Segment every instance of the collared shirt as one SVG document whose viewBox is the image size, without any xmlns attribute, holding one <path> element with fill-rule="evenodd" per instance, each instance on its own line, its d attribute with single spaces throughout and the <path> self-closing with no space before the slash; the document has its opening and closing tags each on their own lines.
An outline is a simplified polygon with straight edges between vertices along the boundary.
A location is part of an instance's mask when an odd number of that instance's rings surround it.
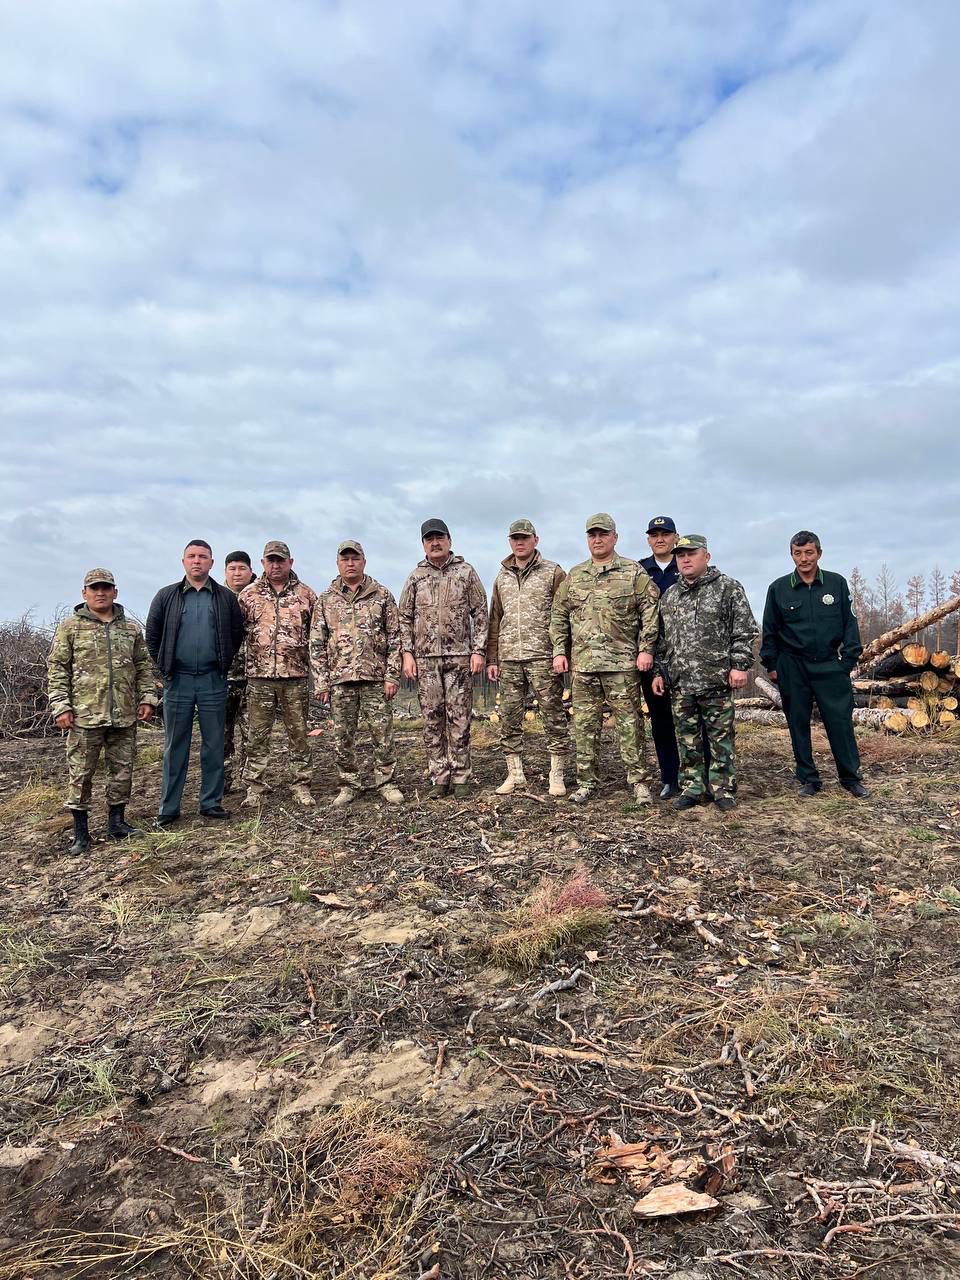
<svg viewBox="0 0 960 1280">
<path fill-rule="evenodd" d="M 215 631 L 216 623 L 213 590 L 208 578 L 201 587 L 195 588 L 187 579 L 182 586 L 183 606 L 176 641 L 174 669 L 177 673 L 202 674 L 216 669 L 219 665 Z"/>
<path fill-rule="evenodd" d="M 763 617 L 763 637 L 760 652 L 761 661 L 767 670 L 775 670 L 780 653 L 787 652 L 809 663 L 841 665 L 848 671 L 854 668 L 863 650 L 857 620 L 852 611 L 848 584 L 842 575 L 818 568 L 813 581 L 807 585 L 795 570 L 774 581 L 768 589 Z"/>
<path fill-rule="evenodd" d="M 675 555 L 664 565 L 661 565 L 654 555 L 642 558 L 639 562 L 658 589 L 661 595 L 678 580 L 679 574 Z"/>
</svg>

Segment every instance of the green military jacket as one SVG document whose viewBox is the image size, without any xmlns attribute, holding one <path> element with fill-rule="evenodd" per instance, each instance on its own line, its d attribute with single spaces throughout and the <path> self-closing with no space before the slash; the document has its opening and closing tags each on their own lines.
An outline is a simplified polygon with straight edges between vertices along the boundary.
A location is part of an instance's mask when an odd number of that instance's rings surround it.
<svg viewBox="0 0 960 1280">
<path fill-rule="evenodd" d="M 494 585 L 490 610 L 486 655 L 487 664 L 496 665 L 503 661 L 520 661 L 551 658 L 552 652 L 549 630 L 553 599 L 565 576 L 563 568 L 536 552 L 524 570 L 519 569 L 512 554 L 503 560 Z"/>
<path fill-rule="evenodd" d="M 729 691 L 728 676 L 731 670 L 748 671 L 753 663 L 753 647 L 758 628 L 743 585 L 709 566 L 700 578 L 690 583 L 681 578 L 665 591 L 660 602 L 660 633 L 656 656 L 657 669 L 673 687 L 696 693 Z"/>
<path fill-rule="evenodd" d="M 329 692 L 332 685 L 353 681 L 390 682 L 399 685 L 401 656 L 400 622 L 397 605 L 391 591 L 366 574 L 355 591 L 347 588 L 339 575 L 319 597 L 313 611 L 310 632 L 310 651 L 315 693 Z"/>
<path fill-rule="evenodd" d="M 126 618 L 122 607 L 114 603 L 112 619 L 107 623 L 98 619 L 85 603 L 76 606 L 72 614 L 58 626 L 48 657 L 48 695 L 53 718 L 72 710 L 78 728 L 128 727 L 136 723 L 138 706 L 142 704 L 158 705 L 156 674 L 139 624 Z"/>
<path fill-rule="evenodd" d="M 787 651 L 809 663 L 835 665 L 838 661 L 847 672 L 856 666 L 863 648 L 856 618 L 852 611 L 848 584 L 841 575 L 818 569 L 817 575 L 808 587 L 795 571 L 777 579 L 768 588 L 763 617 L 760 656 L 763 666 L 769 671 L 776 671 L 778 654 Z"/>
<path fill-rule="evenodd" d="M 658 590 L 639 563 L 616 555 L 609 564 L 600 565 L 588 560 L 572 568 L 554 597 L 551 615 L 550 632 L 553 656 L 557 657 L 572 652 L 572 670 L 579 673 L 633 671 L 639 651 L 654 654 L 659 626 Z"/>
</svg>

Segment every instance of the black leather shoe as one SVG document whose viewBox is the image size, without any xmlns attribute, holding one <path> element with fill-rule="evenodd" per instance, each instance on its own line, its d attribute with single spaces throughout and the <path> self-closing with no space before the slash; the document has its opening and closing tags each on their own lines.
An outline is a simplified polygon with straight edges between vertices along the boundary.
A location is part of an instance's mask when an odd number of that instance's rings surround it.
<svg viewBox="0 0 960 1280">
<path fill-rule="evenodd" d="M 845 782 L 840 784 L 847 792 L 856 798 L 862 799 L 870 796 L 869 790 L 859 781 Z"/>
<path fill-rule="evenodd" d="M 660 791 L 659 798 L 663 800 L 671 799 L 679 795 L 679 788 L 672 784 L 665 784 Z"/>
<path fill-rule="evenodd" d="M 163 828 L 171 825 L 180 820 L 180 813 L 169 815 L 159 814 L 155 820 L 155 825 L 159 828 Z"/>
<path fill-rule="evenodd" d="M 806 782 L 801 785 L 799 789 L 799 797 L 808 798 L 818 795 L 822 788 L 822 784 L 810 782 Z"/>
<path fill-rule="evenodd" d="M 672 806 L 675 811 L 683 811 L 690 808 L 695 807 L 699 804 L 700 798 L 697 796 L 682 794 L 672 801 Z"/>
<path fill-rule="evenodd" d="M 200 810 L 200 815 L 205 818 L 216 819 L 227 819 L 232 816 L 230 812 L 225 809 L 221 804 L 210 808 Z"/>
</svg>

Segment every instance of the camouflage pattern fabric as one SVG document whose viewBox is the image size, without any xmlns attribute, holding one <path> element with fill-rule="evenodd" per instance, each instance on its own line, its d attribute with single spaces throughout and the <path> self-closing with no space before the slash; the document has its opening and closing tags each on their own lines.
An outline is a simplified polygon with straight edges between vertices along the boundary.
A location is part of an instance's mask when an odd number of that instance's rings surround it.
<svg viewBox="0 0 960 1280">
<path fill-rule="evenodd" d="M 703 739 L 706 733 L 710 751 L 708 781 L 715 798 L 734 795 L 736 779 L 734 701 L 730 691 L 710 693 L 682 690 L 674 695 L 673 708 L 674 722 L 680 759 L 679 786 L 683 794 L 699 798 L 705 793 Z"/>
<path fill-rule="evenodd" d="M 225 711 L 225 730 L 224 745 L 225 763 L 236 778 L 242 776 L 245 765 L 248 734 L 247 711 L 247 681 L 228 681 Z"/>
<path fill-rule="evenodd" d="M 636 670 L 624 672 L 590 673 L 575 673 L 572 684 L 573 733 L 576 750 L 577 780 L 579 786 L 595 788 L 599 781 L 597 763 L 602 725 L 603 706 L 606 701 L 613 716 L 621 759 L 625 767 L 627 781 L 630 786 L 651 781 L 645 755 L 639 685 Z"/>
<path fill-rule="evenodd" d="M 471 776 L 470 729 L 473 699 L 473 679 L 467 657 L 450 658 L 418 659 L 418 694 L 423 716 L 423 739 L 431 782 L 435 785 L 470 781 Z"/>
<path fill-rule="evenodd" d="M 92 792 L 92 782 L 101 753 L 104 757 L 106 776 L 105 794 L 108 804 L 126 804 L 130 798 L 135 761 L 137 727 L 136 723 L 127 727 L 72 728 L 67 737 L 67 756 L 69 779 L 67 809 L 89 810 Z"/>
<path fill-rule="evenodd" d="M 244 624 L 245 671 L 248 678 L 272 679 L 303 678 L 309 675 L 309 640 L 311 617 L 317 598 L 316 593 L 292 573 L 281 592 L 276 592 L 264 575 L 246 587 L 238 597 Z"/>
<path fill-rule="evenodd" d="M 485 662 L 498 665 L 502 662 L 551 658 L 550 619 L 553 599 L 565 576 L 560 566 L 535 552 L 529 563 L 523 570 L 519 569 L 513 555 L 503 560 L 494 585 L 491 602 Z"/>
<path fill-rule="evenodd" d="M 247 689 L 247 710 L 248 728 L 247 757 L 244 779 L 249 784 L 270 785 L 270 746 L 271 732 L 277 715 L 282 719 L 289 741 L 287 756 L 293 768 L 292 782 L 311 785 L 312 771 L 306 725 L 308 693 L 307 679 L 268 679 L 250 678 Z"/>
<path fill-rule="evenodd" d="M 374 786 L 379 787 L 393 780 L 396 767 L 393 733 L 392 707 L 385 695 L 382 680 L 339 682 L 332 689 L 331 700 L 335 755 L 340 785 L 360 791 L 364 785 L 357 767 L 356 740 L 359 722 L 363 723 L 369 731 L 372 742 L 375 766 Z"/>
<path fill-rule="evenodd" d="M 659 625 L 658 590 L 641 566 L 634 561 L 616 555 L 608 565 L 597 565 L 591 559 L 574 567 L 557 591 L 552 607 L 550 629 L 553 657 L 564 656 L 570 651 L 572 671 L 580 673 L 632 672 L 639 652 L 654 653 Z"/>
<path fill-rule="evenodd" d="M 661 623 L 655 663 L 671 686 L 690 692 L 729 691 L 728 676 L 732 669 L 747 671 L 753 666 L 753 647 L 758 628 L 744 589 L 739 582 L 709 566 L 704 574 L 692 584 L 680 579 L 666 590 L 660 602 Z"/>
<path fill-rule="evenodd" d="M 476 570 L 459 556 L 451 556 L 441 568 L 435 568 L 424 558 L 407 578 L 399 602 L 402 650 L 417 657 L 465 657 L 474 654 L 485 655 L 488 630 L 488 611 L 485 591 Z"/>
<path fill-rule="evenodd" d="M 50 710 L 53 718 L 72 710 L 77 728 L 125 728 L 135 724 L 139 704 L 158 705 L 155 671 L 139 625 L 125 617 L 122 607 L 114 604 L 112 621 L 102 622 L 84 604 L 80 604 L 58 627 L 47 660 Z"/>
<path fill-rule="evenodd" d="M 315 693 L 329 692 L 332 686 L 345 682 L 388 681 L 399 685 L 401 658 L 400 625 L 397 606 L 391 591 L 366 574 L 355 590 L 348 589 L 339 575 L 319 597 L 313 611 L 309 646 Z"/>
<path fill-rule="evenodd" d="M 499 682 L 501 725 L 500 742 L 505 754 L 522 754 L 525 701 L 528 690 L 533 692 L 539 703 L 539 709 L 550 754 L 565 755 L 569 745 L 567 716 L 563 701 L 563 678 L 554 674 L 551 658 L 539 660 L 519 661 L 504 661 L 499 668 Z"/>
</svg>

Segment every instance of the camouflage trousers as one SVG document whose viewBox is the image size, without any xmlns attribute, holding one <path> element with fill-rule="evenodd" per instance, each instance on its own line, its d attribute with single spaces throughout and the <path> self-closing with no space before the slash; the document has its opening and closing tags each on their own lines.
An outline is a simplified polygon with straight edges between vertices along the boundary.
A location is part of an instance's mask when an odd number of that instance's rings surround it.
<svg viewBox="0 0 960 1280">
<path fill-rule="evenodd" d="M 306 724 L 308 701 L 308 686 L 306 678 L 249 678 L 247 686 L 247 758 L 244 776 L 248 784 L 270 785 L 267 776 L 269 766 L 271 730 L 278 715 L 282 719 L 289 742 L 287 756 L 293 768 L 292 783 L 309 785 L 313 781 Z"/>
<path fill-rule="evenodd" d="M 620 753 L 629 786 L 651 780 L 645 757 L 643 723 L 637 672 L 575 673 L 572 681 L 573 733 L 576 748 L 577 780 L 579 786 L 593 788 L 600 782 L 597 767 L 604 702 L 608 705 L 613 715 Z"/>
<path fill-rule="evenodd" d="M 350 681 L 334 685 L 331 695 L 331 706 L 334 736 L 335 756 L 340 785 L 358 790 L 364 786 L 357 767 L 356 742 L 358 727 L 361 720 L 368 730 L 372 741 L 375 766 L 374 775 L 374 787 L 380 787 L 394 778 L 396 763 L 393 736 L 392 707 L 385 695 L 383 681 Z"/>
<path fill-rule="evenodd" d="M 69 775 L 69 786 L 66 808 L 88 811 L 92 793 L 92 783 L 101 752 L 104 756 L 106 775 L 105 795 L 109 804 L 124 804 L 130 799 L 136 751 L 136 724 L 125 728 L 106 727 L 70 729 L 67 740 L 67 756 Z"/>
<path fill-rule="evenodd" d="M 225 735 L 225 767 L 236 777 L 242 777 L 245 764 L 248 733 L 247 716 L 247 681 L 228 681 L 226 704 Z"/>
<path fill-rule="evenodd" d="M 551 659 L 534 659 L 523 661 L 505 661 L 499 668 L 500 712 L 502 720 L 500 737 L 502 749 L 507 754 L 522 754 L 525 700 L 528 691 L 532 691 L 537 699 L 550 754 L 565 755 L 569 744 L 567 717 L 563 702 L 563 678 L 554 674 Z"/>
<path fill-rule="evenodd" d="M 678 784 L 683 795 L 703 796 L 708 784 L 715 797 L 734 795 L 736 782 L 734 706 L 732 694 L 727 690 L 704 693 L 673 689 L 673 714 L 680 760 Z M 704 753 L 704 737 L 709 745 L 709 765 L 705 772 Z"/>
<path fill-rule="evenodd" d="M 466 782 L 471 778 L 470 732 L 473 698 L 473 678 L 468 657 L 442 657 L 438 658 L 417 658 L 418 678 L 418 694 L 423 716 L 423 738 L 430 779 L 433 785 Z"/>
</svg>

